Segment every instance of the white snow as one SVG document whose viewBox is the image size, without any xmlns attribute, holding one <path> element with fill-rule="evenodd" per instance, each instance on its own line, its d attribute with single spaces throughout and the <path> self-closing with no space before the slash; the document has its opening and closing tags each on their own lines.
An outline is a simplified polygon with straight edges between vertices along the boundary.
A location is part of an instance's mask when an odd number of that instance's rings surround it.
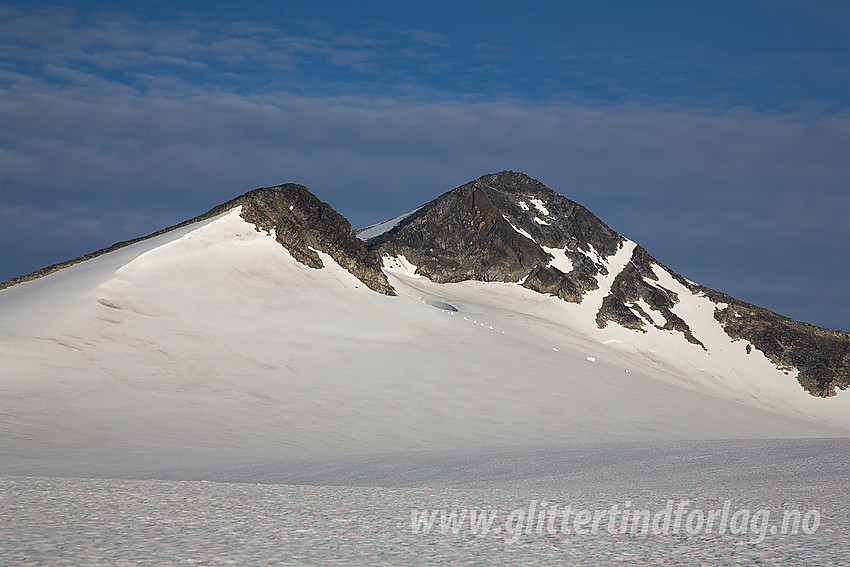
<svg viewBox="0 0 850 567">
<path fill-rule="evenodd" d="M 592 253 L 597 256 L 597 262 L 604 264 L 608 271 L 607 275 L 600 274 L 596 278 L 599 287 L 595 290 L 591 290 L 586 293 L 578 307 L 587 318 L 595 321 L 596 314 L 601 307 L 604 299 L 610 292 L 611 285 L 619 274 L 631 260 L 636 244 L 629 240 L 625 240 L 620 246 L 619 250 L 609 258 L 602 258 L 590 244 Z"/>
<path fill-rule="evenodd" d="M 566 274 L 571 272 L 574 267 L 570 258 L 565 255 L 567 248 L 560 249 L 541 246 L 549 254 L 553 256 L 553 259 L 549 262 L 548 266 L 554 267 Z"/>
<path fill-rule="evenodd" d="M 407 260 L 407 259 L 403 254 L 396 257 L 385 256 L 383 259 L 383 264 L 384 270 L 404 273 L 407 277 L 418 278 L 425 277 L 415 274 L 417 267 Z"/>
<path fill-rule="evenodd" d="M 705 375 L 699 386 L 704 391 L 746 402 L 756 401 L 760 405 L 780 409 L 785 413 L 795 414 L 802 413 L 812 418 L 839 423 L 844 421 L 840 414 L 846 411 L 844 405 L 850 397 L 841 395 L 824 400 L 810 396 L 797 384 L 796 371 L 788 375 L 778 369 L 759 351 L 753 348 L 750 354 L 746 353 L 747 341 L 732 341 L 714 317 L 715 310 L 724 308 L 727 304 L 716 304 L 702 294 L 694 294 L 660 266 L 654 264 L 653 271 L 658 278 L 659 285 L 676 293 L 680 301 L 673 308 L 674 313 L 688 322 L 694 336 L 706 346 L 707 352 L 698 346 L 680 343 L 671 346 L 676 352 L 668 350 L 666 354 L 678 364 L 702 369 Z"/>
<path fill-rule="evenodd" d="M 591 243 L 587 243 L 588 249 L 589 247 L 589 252 L 586 252 L 580 249 L 578 250 L 593 261 L 597 263 L 601 263 L 605 261 L 603 257 L 595 248 Z"/>
<path fill-rule="evenodd" d="M 508 222 L 515 231 L 523 236 L 536 243 L 534 239 L 529 233 L 522 229 L 514 225 L 506 215 L 502 215 L 504 219 Z"/>
<path fill-rule="evenodd" d="M 651 306 L 643 299 L 638 299 L 634 304 L 641 308 L 642 312 L 635 310 L 632 311 L 644 320 L 649 317 L 648 323 L 659 326 L 663 326 L 666 322 L 663 316 L 660 312 L 653 310 Z"/>
<path fill-rule="evenodd" d="M 541 219 L 540 218 L 535 216 L 533 220 L 533 222 L 536 222 L 537 224 L 544 225 L 548 226 L 550 223 Z"/>
<path fill-rule="evenodd" d="M 527 211 L 529 210 L 529 207 L 525 201 L 521 201 L 520 200 L 519 205 L 522 209 L 522 210 Z"/>
<path fill-rule="evenodd" d="M 717 332 L 707 298 L 691 297 L 659 269 L 660 283 L 683 297 L 675 312 L 694 320 L 694 333 L 709 346 L 709 353 L 669 332 L 651 328 L 644 335 L 613 325 L 596 329 L 595 313 L 612 281 L 629 260 L 635 244 L 627 241 L 606 263 L 610 272 L 579 306 L 511 284 L 472 282 L 437 284 L 417 275 L 407 258 L 384 259 L 389 278 L 399 295 L 393 298 L 373 292 L 323 253 L 324 269 L 315 270 L 296 262 L 280 244 L 241 219 L 238 209 L 0 292 L 0 450 L 6 463 L 19 459 L 42 462 L 118 460 L 146 455 L 162 464 L 217 458 L 243 459 L 370 452 L 592 441 L 846 435 L 850 420 L 847 395 L 824 400 L 810 397 L 787 375 Z M 460 318 L 432 306 L 438 302 L 459 309 Z"/>
<path fill-rule="evenodd" d="M 401 221 L 418 211 L 421 207 L 418 208 L 393 218 L 368 227 L 357 233 L 358 238 L 365 241 L 380 235 L 396 227 Z"/>
<path fill-rule="evenodd" d="M 640 443 L 404 453 L 293 462 L 279 461 L 154 472 L 125 469 L 117 479 L 110 468 L 99 478 L 0 476 L 0 542 L 5 564 L 14 565 L 429 565 L 630 565 L 642 557 L 641 565 L 847 565 L 850 498 L 846 478 L 847 439 Z M 763 542 L 751 543 L 760 523 L 754 520 L 745 532 L 719 529 L 717 521 L 711 533 L 686 534 L 686 515 L 677 534 L 622 535 L 609 533 L 605 517 L 596 536 L 560 533 L 558 521 L 555 533 L 530 528 L 517 538 L 502 527 L 512 510 L 528 511 L 533 499 L 539 509 L 610 510 L 613 505 L 662 512 L 668 499 L 687 500 L 685 512 L 719 510 L 728 499 L 732 511 L 757 508 L 771 512 Z M 429 534 L 411 530 L 411 511 L 486 510 L 495 516 L 494 529 L 473 537 L 467 521 L 457 535 L 441 533 L 439 518 Z M 823 522 L 813 534 L 772 535 L 768 525 L 780 526 L 784 510 L 820 511 Z"/>
<path fill-rule="evenodd" d="M 537 210 L 546 216 L 550 216 L 549 210 L 545 207 L 545 203 L 541 200 L 536 198 L 529 198 L 530 202 L 534 205 Z"/>
</svg>

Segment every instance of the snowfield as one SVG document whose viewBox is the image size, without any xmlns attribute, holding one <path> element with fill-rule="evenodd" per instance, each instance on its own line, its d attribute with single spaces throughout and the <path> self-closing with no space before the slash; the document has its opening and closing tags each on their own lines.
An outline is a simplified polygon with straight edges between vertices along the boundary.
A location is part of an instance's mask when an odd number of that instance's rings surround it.
<svg viewBox="0 0 850 567">
<path fill-rule="evenodd" d="M 694 331 L 709 347 L 710 353 L 667 331 L 634 332 L 612 325 L 599 331 L 592 319 L 611 281 L 629 260 L 634 243 L 628 242 L 607 262 L 610 272 L 579 306 L 509 284 L 470 282 L 438 285 L 413 274 L 414 267 L 402 259 L 386 266 L 399 297 L 377 295 L 322 253 L 325 269 L 313 270 L 293 260 L 281 245 L 243 220 L 238 209 L 0 292 L 0 354 L 5 371 L 0 382 L 4 450 L 25 458 L 35 452 L 113 451 L 280 455 L 299 456 L 492 445 L 624 440 L 842 436 L 850 426 L 849 395 L 817 400 L 757 353 L 745 355 L 745 344 L 730 342 L 714 322 L 706 299 L 693 296 L 659 269 L 660 282 L 681 294 L 679 309 L 705 324 Z M 433 307 L 435 301 L 456 307 L 457 312 Z"/>
<path fill-rule="evenodd" d="M 766 555 L 742 548 L 735 560 L 781 560 L 804 542 L 813 565 L 847 542 L 847 509 L 846 440 L 804 440 L 850 436 L 850 391 L 825 399 L 810 397 L 796 381 L 742 341 L 732 342 L 713 319 L 714 303 L 693 294 L 657 266 L 658 283 L 680 295 L 673 312 L 687 320 L 708 351 L 683 340 L 682 335 L 652 327 L 642 334 L 612 324 L 598 330 L 594 316 L 611 282 L 629 261 L 635 243 L 627 242 L 606 263 L 610 272 L 579 306 L 511 284 L 472 282 L 440 285 L 420 276 L 405 258 L 386 258 L 384 266 L 398 297 L 376 294 L 323 253 L 324 269 L 315 270 L 296 262 L 272 235 L 258 231 L 235 210 L 0 291 L 0 518 L 0 554 L 14 563 L 53 564 L 159 562 L 200 557 L 204 563 L 321 564 L 344 556 L 354 563 L 426 564 L 441 560 L 472 563 L 538 561 L 511 553 L 502 540 L 419 539 L 397 532 L 415 506 L 492 502 L 504 508 L 536 496 L 602 502 L 626 496 L 664 501 L 675 489 L 685 497 L 708 498 L 709 487 L 778 506 L 797 497 L 838 517 L 816 546 L 790 537 Z M 572 482 L 592 478 L 593 463 L 613 463 L 628 446 L 658 451 L 659 466 L 678 469 L 678 480 L 647 485 L 657 475 L 624 471 L 609 499 L 606 484 Z M 602 561 L 621 539 L 575 542 L 533 540 L 524 551 L 580 563 L 582 549 Z M 805 453 L 806 480 L 795 486 L 791 474 L 772 469 L 774 458 Z M 648 559 L 654 545 L 673 554 L 680 544 L 668 539 L 644 540 L 621 560 Z M 306 488 L 179 483 L 182 479 L 311 485 Z M 760 458 L 742 477 L 723 459 L 755 452 Z M 695 540 L 687 544 L 728 558 L 728 539 Z M 802 438 L 780 442 L 670 444 L 675 440 L 770 439 Z M 785 479 L 776 494 L 766 483 L 747 493 L 749 474 Z M 725 488 L 685 467 L 712 467 L 729 481 Z M 300 514 L 324 506 L 348 511 L 340 517 Z M 116 520 L 129 511 L 146 520 L 134 528 Z M 189 535 L 173 531 L 188 503 Z M 567 447 L 567 449 L 514 449 L 498 464 L 505 447 Z M 215 533 L 232 534 L 229 544 L 209 542 Z M 156 481 L 95 481 L 82 478 L 160 479 Z M 386 487 L 381 489 L 330 489 L 336 485 Z M 149 528 L 165 539 L 142 541 Z M 412 546 L 413 555 L 399 554 L 399 546 Z M 230 520 L 211 519 L 223 509 Z M 292 531 L 302 521 L 303 537 Z"/>
<path fill-rule="evenodd" d="M 850 563 L 850 483 L 845 469 L 850 440 L 797 440 L 668 442 L 586 445 L 551 448 L 421 452 L 235 466 L 203 471 L 203 481 L 173 480 L 198 477 L 198 473 L 184 470 L 143 480 L 119 478 L 0 477 L 0 546 L 4 565 L 437 565 L 606 565 L 701 566 L 705 565 L 836 566 Z M 720 509 L 727 501 L 733 511 L 770 512 L 763 541 L 749 530 L 636 535 L 611 533 L 605 528 L 595 535 L 531 530 L 508 533 L 507 516 L 532 504 L 598 510 L 629 502 L 633 509 L 663 510 L 669 501 L 687 502 L 688 512 Z M 493 531 L 472 534 L 468 523 L 456 532 L 443 529 L 439 518 L 428 532 L 413 529 L 412 514 L 441 511 L 482 510 L 495 518 Z M 769 527 L 780 527 L 784 510 L 818 511 L 820 523 L 815 533 L 771 534 Z"/>
</svg>

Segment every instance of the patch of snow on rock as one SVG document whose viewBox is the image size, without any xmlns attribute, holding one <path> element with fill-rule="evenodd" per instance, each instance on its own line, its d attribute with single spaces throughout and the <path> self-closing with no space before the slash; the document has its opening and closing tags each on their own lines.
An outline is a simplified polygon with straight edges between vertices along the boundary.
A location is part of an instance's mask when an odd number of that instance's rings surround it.
<svg viewBox="0 0 850 567">
<path fill-rule="evenodd" d="M 400 272 L 409 277 L 424 277 L 416 274 L 417 266 L 409 262 L 403 254 L 396 257 L 385 256 L 383 259 L 383 269 L 393 272 Z"/>
<path fill-rule="evenodd" d="M 551 248 L 543 246 L 541 247 L 548 253 L 554 257 L 547 266 L 554 267 L 561 271 L 562 273 L 567 274 L 571 272 L 573 268 L 572 260 L 565 255 L 566 248 L 563 249 Z"/>
<path fill-rule="evenodd" d="M 544 202 L 542 200 L 535 198 L 531 198 L 530 201 L 535 207 L 541 213 L 546 216 L 550 216 L 549 210 L 545 206 Z"/>
<path fill-rule="evenodd" d="M 531 240 L 536 243 L 536 242 L 532 236 L 527 232 L 522 229 L 517 227 L 504 215 L 503 216 L 503 217 L 511 226 L 516 232 Z"/>
</svg>

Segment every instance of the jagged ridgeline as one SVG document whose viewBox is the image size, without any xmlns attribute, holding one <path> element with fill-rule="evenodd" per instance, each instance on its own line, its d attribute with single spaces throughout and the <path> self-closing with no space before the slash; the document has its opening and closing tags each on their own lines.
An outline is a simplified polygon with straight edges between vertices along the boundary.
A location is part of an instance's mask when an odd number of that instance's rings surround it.
<svg viewBox="0 0 850 567">
<path fill-rule="evenodd" d="M 799 371 L 799 383 L 813 395 L 826 397 L 850 385 L 850 335 L 801 323 L 686 280 L 653 258 L 646 250 L 615 232 L 587 209 L 522 173 L 503 172 L 484 176 L 441 195 L 403 219 L 391 229 L 368 240 L 366 247 L 380 257 L 405 256 L 421 274 L 436 282 L 457 282 L 465 280 L 516 282 L 537 292 L 554 295 L 570 303 L 581 303 L 588 293 L 599 289 L 600 281 L 610 281 L 595 317 L 600 329 L 612 322 L 641 333 L 650 325 L 682 334 L 683 339 L 705 348 L 699 336 L 673 310 L 683 292 L 709 298 L 715 305 L 714 317 L 730 338 L 746 340 L 780 368 Z"/>
</svg>

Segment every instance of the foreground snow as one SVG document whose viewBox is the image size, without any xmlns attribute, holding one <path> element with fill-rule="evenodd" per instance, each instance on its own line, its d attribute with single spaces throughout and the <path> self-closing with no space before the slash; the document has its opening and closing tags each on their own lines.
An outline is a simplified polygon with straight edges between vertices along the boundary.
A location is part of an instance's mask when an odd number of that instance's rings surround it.
<svg viewBox="0 0 850 567">
<path fill-rule="evenodd" d="M 208 471 L 209 478 L 228 482 L 182 481 L 173 478 L 198 478 L 198 470 L 159 475 L 157 480 L 0 477 L 0 546 L 4 564 L 71 565 L 231 564 L 246 565 L 432 565 L 438 563 L 472 565 L 782 565 L 829 566 L 850 564 L 850 490 L 845 461 L 850 444 L 843 440 L 727 441 L 667 442 L 380 455 L 259 464 Z M 634 509 L 663 510 L 669 501 L 686 502 L 688 511 L 720 509 L 727 501 L 732 510 L 770 511 L 771 525 L 778 526 L 784 510 L 817 511 L 820 523 L 814 533 L 774 534 L 767 528 L 760 542 L 751 529 L 688 533 L 618 534 L 604 528 L 595 534 L 491 531 L 472 534 L 468 524 L 456 533 L 443 529 L 439 519 L 427 533 L 414 529 L 412 514 L 430 510 L 483 510 L 497 518 L 499 526 L 513 510 L 527 510 L 531 504 L 601 511 L 626 502 Z"/>
</svg>

